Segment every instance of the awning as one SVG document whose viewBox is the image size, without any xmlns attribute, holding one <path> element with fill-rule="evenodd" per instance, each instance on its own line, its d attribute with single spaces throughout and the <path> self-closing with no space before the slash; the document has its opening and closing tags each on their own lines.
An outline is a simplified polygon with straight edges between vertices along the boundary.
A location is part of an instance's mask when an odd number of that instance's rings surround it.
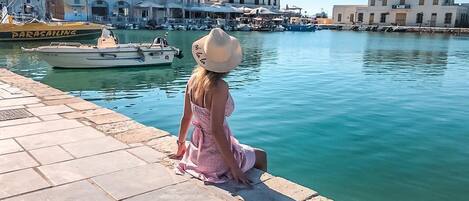
<svg viewBox="0 0 469 201">
<path fill-rule="evenodd" d="M 271 15 L 276 14 L 278 13 L 272 12 L 272 11 L 268 9 L 263 7 L 258 7 L 260 8 L 256 8 L 250 11 L 252 12 L 248 13 L 251 15 Z"/>
<path fill-rule="evenodd" d="M 238 8 L 233 7 L 231 6 L 227 6 L 219 5 L 213 4 L 215 5 L 207 6 L 199 6 L 191 7 L 190 9 L 191 11 L 200 12 L 205 12 L 222 13 L 243 13 L 243 11 Z"/>
<path fill-rule="evenodd" d="M 151 8 L 149 7 L 158 8 L 164 8 L 164 6 L 160 4 L 154 3 L 156 2 L 148 1 L 141 1 L 135 4 L 136 7 L 145 8 Z"/>
<path fill-rule="evenodd" d="M 181 8 L 182 9 L 183 8 L 182 4 L 178 3 L 170 2 L 171 3 L 167 3 L 166 6 L 168 8 Z"/>
</svg>

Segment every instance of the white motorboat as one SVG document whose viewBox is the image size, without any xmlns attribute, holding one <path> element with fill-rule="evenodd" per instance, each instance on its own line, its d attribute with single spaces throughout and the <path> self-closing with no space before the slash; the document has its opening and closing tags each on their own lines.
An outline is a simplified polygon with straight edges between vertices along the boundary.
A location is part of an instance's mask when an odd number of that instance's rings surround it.
<svg viewBox="0 0 469 201">
<path fill-rule="evenodd" d="M 121 67 L 148 66 L 161 65 L 171 65 L 173 61 L 174 57 L 183 58 L 182 51 L 177 48 L 168 45 L 166 38 L 155 38 L 154 43 L 128 44 L 118 44 L 118 40 L 111 31 L 104 29 L 97 45 L 84 45 L 80 43 L 75 43 L 53 42 L 49 46 L 45 46 L 29 49 L 22 48 L 24 52 L 32 52 L 37 53 L 39 57 L 54 67 L 67 68 L 98 68 Z"/>
<path fill-rule="evenodd" d="M 252 31 L 253 28 L 252 27 L 250 24 L 238 24 L 236 28 L 238 31 Z"/>
</svg>

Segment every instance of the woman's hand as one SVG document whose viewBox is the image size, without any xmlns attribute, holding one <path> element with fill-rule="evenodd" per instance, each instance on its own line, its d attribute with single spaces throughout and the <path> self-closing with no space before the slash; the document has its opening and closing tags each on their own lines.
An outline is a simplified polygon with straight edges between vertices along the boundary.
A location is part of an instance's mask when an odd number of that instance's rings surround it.
<svg viewBox="0 0 469 201">
<path fill-rule="evenodd" d="M 186 150 L 186 146 L 185 142 L 180 142 L 182 143 L 178 143 L 178 149 L 176 155 L 175 155 L 177 159 L 181 159 L 184 155 Z"/>
<path fill-rule="evenodd" d="M 240 168 L 236 167 L 231 169 L 231 173 L 234 180 L 240 184 L 246 185 L 250 187 L 252 182 L 251 182 Z"/>
</svg>

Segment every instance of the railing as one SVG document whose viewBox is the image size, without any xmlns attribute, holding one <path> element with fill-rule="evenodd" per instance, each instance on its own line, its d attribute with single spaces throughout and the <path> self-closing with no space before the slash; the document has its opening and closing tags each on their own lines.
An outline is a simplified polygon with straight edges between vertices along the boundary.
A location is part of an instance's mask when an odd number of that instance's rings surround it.
<svg viewBox="0 0 469 201">
<path fill-rule="evenodd" d="M 392 5 L 392 9 L 410 9 L 411 7 L 411 5 L 409 4 L 400 4 L 398 5 Z"/>
</svg>

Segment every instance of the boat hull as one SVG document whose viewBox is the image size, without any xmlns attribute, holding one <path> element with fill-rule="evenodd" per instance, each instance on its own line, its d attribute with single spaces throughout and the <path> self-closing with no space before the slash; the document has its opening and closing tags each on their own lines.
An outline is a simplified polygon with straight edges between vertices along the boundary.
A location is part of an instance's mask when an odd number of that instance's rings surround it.
<svg viewBox="0 0 469 201">
<path fill-rule="evenodd" d="M 52 50 L 43 49 L 37 52 L 39 57 L 54 67 L 61 68 L 104 68 L 127 67 L 152 66 L 165 65 L 171 65 L 175 55 L 175 51 L 171 50 L 151 50 L 140 52 L 135 51 L 135 48 L 122 48 L 121 50 L 115 51 L 98 50 L 86 52 L 87 51 L 77 52 L 57 52 L 57 50 L 51 49 Z"/>
<path fill-rule="evenodd" d="M 289 25 L 287 28 L 288 31 L 303 32 L 315 32 L 316 30 L 316 26 L 306 25 Z"/>
<path fill-rule="evenodd" d="M 0 25 L 0 41 L 24 41 L 47 40 L 63 39 L 80 38 L 95 38 L 99 36 L 102 30 L 103 26 L 94 24 L 79 24 L 81 23 L 70 24 L 64 23 L 66 24 L 34 24 L 18 25 L 6 24 Z"/>
</svg>

